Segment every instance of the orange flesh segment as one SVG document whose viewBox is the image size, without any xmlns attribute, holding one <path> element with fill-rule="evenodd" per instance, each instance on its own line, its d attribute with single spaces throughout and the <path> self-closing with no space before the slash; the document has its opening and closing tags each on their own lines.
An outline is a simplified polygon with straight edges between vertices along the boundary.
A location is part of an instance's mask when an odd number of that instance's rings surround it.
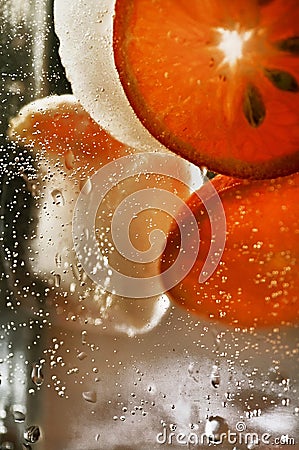
<svg viewBox="0 0 299 450">
<path fill-rule="evenodd" d="M 53 96 L 37 100 L 24 107 L 15 118 L 11 121 L 9 129 L 9 137 L 22 145 L 31 147 L 36 150 L 40 149 L 55 157 L 59 156 L 63 158 L 65 163 L 66 169 L 78 168 L 82 165 L 87 164 L 92 168 L 92 164 L 97 166 L 100 159 L 103 162 L 113 158 L 122 156 L 126 149 L 126 146 L 116 140 L 96 123 L 73 96 L 69 95 L 62 96 Z"/>
<path fill-rule="evenodd" d="M 77 183 L 78 179 L 85 182 L 100 167 L 135 150 L 124 145 L 113 138 L 94 121 L 72 95 L 52 96 L 37 100 L 23 107 L 17 116 L 11 120 L 8 132 L 10 139 L 37 152 L 36 160 L 41 163 L 40 177 L 45 173 L 51 175 L 45 177 L 38 191 L 39 222 L 32 249 L 35 256 L 31 261 L 33 271 L 49 282 L 59 276 L 59 283 L 55 281 L 53 294 L 47 300 L 48 304 L 57 308 L 57 321 L 61 316 L 67 320 L 78 319 L 80 324 L 103 322 L 103 330 L 125 333 L 131 336 L 148 332 L 158 324 L 168 308 L 169 300 L 163 295 L 145 299 L 123 298 L 110 293 L 94 283 L 81 268 L 73 246 L 72 233 L 72 222 L 76 199 L 80 190 L 85 186 Z M 120 183 L 112 188 L 99 208 L 95 226 L 98 239 L 104 254 L 121 270 L 132 276 L 132 271 L 136 276 L 137 270 L 128 260 L 117 259 L 112 243 L 110 227 L 115 208 L 125 196 L 135 191 L 140 183 L 132 177 L 124 181 L 119 190 Z M 146 226 L 146 220 L 136 220 L 133 227 L 136 231 L 134 236 L 137 247 L 147 242 L 149 230 Z M 155 274 L 159 271 L 156 262 L 150 268 Z M 73 156 L 73 166 L 67 164 L 70 160 L 70 151 Z M 167 186 L 167 180 L 159 180 L 160 184 Z M 59 265 L 53 263 L 57 258 L 61 259 Z M 147 183 L 157 185 L 157 181 L 152 180 Z M 75 294 L 71 289 L 72 284 L 76 286 Z M 57 203 L 62 198 L 64 203 Z M 69 293 L 66 301 L 65 293 Z M 85 281 L 78 282 L 78 278 Z"/>
<path fill-rule="evenodd" d="M 297 171 L 299 166 L 299 93 L 277 88 L 265 74 L 265 69 L 285 71 L 299 83 L 299 56 L 278 49 L 277 42 L 299 35 L 299 4 L 297 0 L 274 0 L 261 7 L 257 1 L 205 0 L 199 2 L 192 0 L 187 2 L 180 0 L 117 0 L 114 27 L 114 52 L 116 65 L 126 94 L 138 117 L 154 136 L 170 149 L 199 165 L 204 165 L 213 171 L 243 178 L 271 178 Z M 249 86 L 253 86 L 260 94 L 265 111 L 261 125 L 252 126 L 243 112 Z M 221 47 L 223 30 L 233 32 L 244 38 L 241 56 L 232 64 L 226 60 L 227 56 Z M 262 113 L 254 98 L 250 107 Z"/>
<path fill-rule="evenodd" d="M 299 299 L 298 272 L 299 248 L 298 243 L 299 229 L 298 206 L 299 186 L 299 173 L 287 177 L 270 180 L 248 182 L 221 176 L 216 177 L 213 181 L 215 187 L 220 188 L 219 193 L 225 211 L 227 223 L 227 238 L 222 258 L 213 275 L 204 283 L 199 284 L 198 279 L 207 256 L 211 240 L 210 224 L 205 208 L 195 194 L 187 202 L 198 221 L 201 242 L 197 261 L 188 275 L 169 292 L 174 302 L 191 312 L 214 321 L 221 321 L 230 325 L 246 327 L 266 327 L 297 323 L 299 318 Z M 172 265 L 177 255 L 180 244 L 180 235 L 176 226 L 169 235 L 167 246 L 162 259 L 161 268 L 162 272 Z"/>
</svg>

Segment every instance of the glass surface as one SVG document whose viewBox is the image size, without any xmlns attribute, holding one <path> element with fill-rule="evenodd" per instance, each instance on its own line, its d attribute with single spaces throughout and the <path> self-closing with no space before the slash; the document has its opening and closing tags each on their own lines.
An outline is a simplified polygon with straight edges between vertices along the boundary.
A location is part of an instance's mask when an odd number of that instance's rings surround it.
<svg viewBox="0 0 299 450">
<path fill-rule="evenodd" d="M 299 448 L 298 348 L 299 336 L 297 327 L 278 327 L 264 331 L 235 329 L 199 319 L 174 306 L 162 294 L 158 301 L 134 300 L 123 309 L 121 299 L 102 313 L 94 296 L 94 287 L 85 275 L 75 270 L 71 223 L 77 186 L 71 175 L 55 166 L 55 161 L 34 149 L 25 149 L 7 139 L 8 123 L 22 107 L 37 99 L 52 95 L 72 94 L 58 55 L 58 39 L 54 33 L 53 4 L 48 0 L 0 0 L 1 66 L 1 131 L 1 214 L 0 391 L 0 448 L 10 450 L 28 449 L 45 450 L 127 450 L 152 450 L 166 447 L 175 449 L 216 447 L 227 450 Z M 86 283 L 91 294 L 80 303 Z M 194 171 L 200 185 L 202 176 Z M 109 296 L 103 295 L 104 300 L 109 303 Z"/>
</svg>

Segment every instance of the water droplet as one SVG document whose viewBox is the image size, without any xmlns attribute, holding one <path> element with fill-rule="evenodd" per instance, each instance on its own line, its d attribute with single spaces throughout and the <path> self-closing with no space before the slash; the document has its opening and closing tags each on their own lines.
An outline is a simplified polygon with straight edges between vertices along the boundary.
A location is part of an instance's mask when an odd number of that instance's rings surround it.
<svg viewBox="0 0 299 450">
<path fill-rule="evenodd" d="M 88 342 L 86 341 L 87 331 L 85 330 L 83 330 L 81 334 L 81 340 L 82 344 L 86 344 Z"/>
<path fill-rule="evenodd" d="M 10 442 L 6 441 L 2 443 L 0 448 L 2 449 L 0 450 L 14 450 L 15 448 L 14 444 L 12 443 L 14 442 Z"/>
<path fill-rule="evenodd" d="M 273 383 L 282 384 L 283 384 L 283 380 L 287 379 L 287 377 L 285 377 L 283 373 L 281 373 L 278 367 L 271 367 L 269 370 L 268 375 L 269 381 Z"/>
<path fill-rule="evenodd" d="M 246 412 L 246 417 L 250 419 L 254 417 L 260 417 L 262 413 L 261 409 L 259 408 L 257 409 L 255 409 L 251 411 L 251 410 Z"/>
<path fill-rule="evenodd" d="M 210 443 L 214 443 L 216 444 L 221 442 L 222 437 L 222 433 L 227 433 L 228 429 L 228 426 L 226 422 L 222 417 L 218 416 L 212 416 L 208 418 L 208 419 L 205 426 L 205 434 L 206 434 L 208 438 Z"/>
<path fill-rule="evenodd" d="M 8 431 L 7 427 L 1 423 L 0 426 L 0 435 L 3 435 L 7 433 Z"/>
<path fill-rule="evenodd" d="M 199 382 L 199 367 L 194 364 L 196 363 L 193 362 L 189 364 L 188 371 L 189 376 L 196 382 Z"/>
<path fill-rule="evenodd" d="M 206 176 L 208 171 L 207 167 L 203 165 L 201 165 L 200 168 L 201 171 L 203 176 Z"/>
<path fill-rule="evenodd" d="M 76 291 L 76 283 L 72 282 L 73 283 L 70 283 L 69 289 L 70 293 L 75 293 Z"/>
<path fill-rule="evenodd" d="M 85 195 L 89 195 L 92 189 L 92 183 L 90 179 L 91 178 L 86 178 L 88 179 L 82 180 L 80 182 L 80 186 L 81 192 Z"/>
<path fill-rule="evenodd" d="M 33 382 L 36 386 L 40 386 L 42 385 L 44 381 L 44 377 L 42 371 L 42 365 L 38 363 L 34 363 L 33 366 L 31 374 L 31 378 Z"/>
<path fill-rule="evenodd" d="M 79 269 L 78 269 L 77 265 L 72 265 L 72 270 L 73 274 L 77 281 L 80 281 L 81 278 Z"/>
<path fill-rule="evenodd" d="M 73 154 L 72 150 L 67 150 L 65 153 L 65 158 L 64 156 L 65 161 L 65 165 L 68 170 L 72 170 L 74 168 L 74 164 L 75 160 L 74 153 Z"/>
<path fill-rule="evenodd" d="M 24 439 L 29 442 L 32 443 L 34 443 L 38 441 L 40 436 L 40 430 L 38 426 L 34 425 L 33 426 L 29 426 L 24 432 Z"/>
<path fill-rule="evenodd" d="M 60 268 L 62 264 L 62 258 L 60 254 L 58 252 L 55 256 L 55 263 L 58 268 Z"/>
<path fill-rule="evenodd" d="M 234 394 L 230 392 L 226 392 L 225 395 L 225 396 L 227 400 L 228 401 L 232 401 L 234 398 Z"/>
<path fill-rule="evenodd" d="M 84 352 L 80 352 L 77 356 L 78 359 L 81 360 L 85 359 L 87 356 L 88 355 Z"/>
<path fill-rule="evenodd" d="M 82 395 L 84 399 L 85 400 L 88 402 L 92 403 L 96 403 L 97 401 L 97 395 L 95 391 L 86 391 L 85 393 L 84 391 Z"/>
<path fill-rule="evenodd" d="M 25 450 L 32 450 L 32 448 L 30 444 L 24 443 L 22 445 L 22 449 Z"/>
<path fill-rule="evenodd" d="M 54 285 L 56 288 L 60 287 L 61 281 L 61 276 L 59 274 L 55 274 L 54 277 Z"/>
<path fill-rule="evenodd" d="M 25 417 L 26 417 L 24 413 L 20 411 L 16 410 L 14 411 L 13 412 L 13 417 L 15 422 L 17 423 L 21 423 L 25 421 Z"/>
<path fill-rule="evenodd" d="M 212 369 L 211 375 L 210 380 L 211 378 L 211 383 L 214 388 L 218 388 L 220 384 L 220 374 L 219 367 L 216 365 L 214 365 Z"/>
<path fill-rule="evenodd" d="M 55 205 L 60 206 L 64 206 L 64 199 L 63 195 L 61 191 L 57 189 L 56 189 L 51 192 L 51 195 L 55 204 Z"/>
</svg>

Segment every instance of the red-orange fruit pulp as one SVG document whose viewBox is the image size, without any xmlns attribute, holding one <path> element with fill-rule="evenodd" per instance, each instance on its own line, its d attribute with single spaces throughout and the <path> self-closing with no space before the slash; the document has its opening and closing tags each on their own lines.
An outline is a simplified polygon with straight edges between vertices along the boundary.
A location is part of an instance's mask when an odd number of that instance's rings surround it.
<svg viewBox="0 0 299 450">
<path fill-rule="evenodd" d="M 299 318 L 299 277 L 298 272 L 299 248 L 298 242 L 299 230 L 298 206 L 299 190 L 299 172 L 290 176 L 273 180 L 251 181 L 238 180 L 223 176 L 218 176 L 212 181 L 220 196 L 226 216 L 226 244 L 220 261 L 215 271 L 206 282 L 200 284 L 198 280 L 208 254 L 212 239 L 210 219 L 204 206 L 197 195 L 193 194 L 188 201 L 188 205 L 196 218 L 200 235 L 200 245 L 197 259 L 191 270 L 183 280 L 172 288 L 169 293 L 174 302 L 191 312 L 213 321 L 220 321 L 233 326 L 252 327 L 276 326 L 297 323 Z M 177 224 L 171 231 L 161 264 L 162 273 L 171 266 L 176 259 L 182 242 Z M 184 219 L 185 223 L 192 219 L 191 211 Z M 194 244 L 190 241 L 190 248 Z M 206 189 L 205 184 L 201 189 Z"/>
<path fill-rule="evenodd" d="M 198 165 L 205 165 L 212 171 L 241 178 L 271 178 L 299 171 L 299 0 L 200 0 L 116 0 L 114 27 L 114 51 L 115 61 L 125 93 L 137 115 L 147 129 L 161 142 L 170 149 Z"/>
</svg>

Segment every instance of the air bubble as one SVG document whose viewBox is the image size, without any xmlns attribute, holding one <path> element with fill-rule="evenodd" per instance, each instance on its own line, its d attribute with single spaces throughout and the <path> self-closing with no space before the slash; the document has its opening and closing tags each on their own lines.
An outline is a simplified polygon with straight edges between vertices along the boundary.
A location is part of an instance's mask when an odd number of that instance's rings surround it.
<svg viewBox="0 0 299 450">
<path fill-rule="evenodd" d="M 85 393 L 84 391 L 82 395 L 84 399 L 85 400 L 88 402 L 92 403 L 96 403 L 97 401 L 97 395 L 95 391 L 86 391 Z"/>
</svg>

